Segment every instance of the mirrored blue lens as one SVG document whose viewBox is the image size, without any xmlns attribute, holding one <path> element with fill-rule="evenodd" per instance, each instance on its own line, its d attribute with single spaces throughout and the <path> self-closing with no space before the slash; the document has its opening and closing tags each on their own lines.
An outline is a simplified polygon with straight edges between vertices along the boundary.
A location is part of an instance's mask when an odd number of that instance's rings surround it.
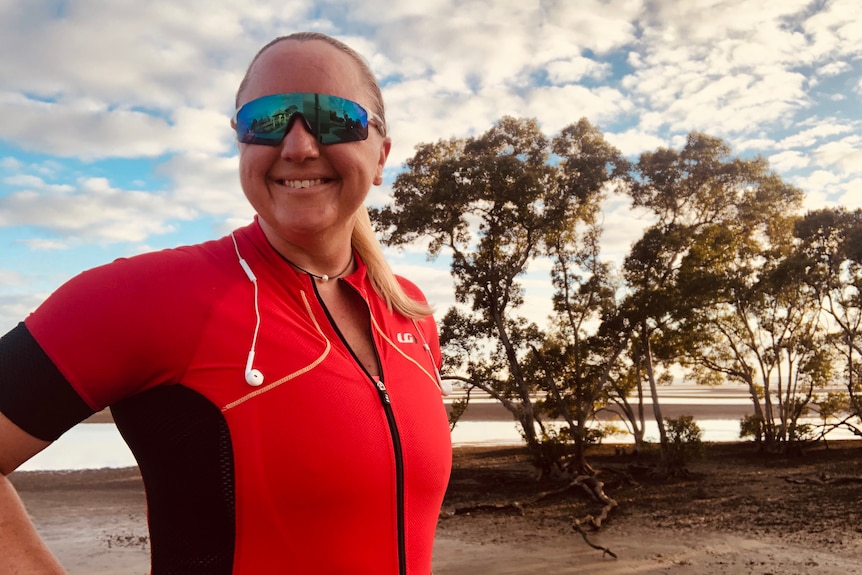
<svg viewBox="0 0 862 575">
<path fill-rule="evenodd" d="M 265 96 L 251 101 L 242 106 L 236 113 L 235 119 L 238 142 L 275 146 L 280 144 L 295 118 L 300 115 L 306 127 L 321 144 L 331 144 L 364 140 L 368 137 L 368 113 L 362 106 L 355 102 L 336 96 L 312 93 L 290 93 Z"/>
</svg>

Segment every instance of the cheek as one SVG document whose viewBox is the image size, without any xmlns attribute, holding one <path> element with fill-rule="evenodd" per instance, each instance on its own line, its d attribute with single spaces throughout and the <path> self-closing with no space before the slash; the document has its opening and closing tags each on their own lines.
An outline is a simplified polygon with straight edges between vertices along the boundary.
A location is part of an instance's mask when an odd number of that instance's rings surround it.
<svg viewBox="0 0 862 575">
<path fill-rule="evenodd" d="M 262 146 L 254 146 L 242 144 L 239 151 L 239 173 L 240 179 L 243 184 L 250 183 L 264 178 L 267 171 L 272 162 L 269 158 L 270 150 Z"/>
</svg>

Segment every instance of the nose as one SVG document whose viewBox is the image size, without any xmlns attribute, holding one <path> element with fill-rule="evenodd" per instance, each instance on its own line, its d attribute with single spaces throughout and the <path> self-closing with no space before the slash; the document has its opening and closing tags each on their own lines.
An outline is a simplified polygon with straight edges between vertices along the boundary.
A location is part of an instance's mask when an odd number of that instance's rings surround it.
<svg viewBox="0 0 862 575">
<path fill-rule="evenodd" d="M 307 125 L 305 118 L 297 113 L 291 120 L 287 131 L 281 143 L 281 157 L 286 160 L 297 161 L 301 161 L 309 158 L 313 158 L 319 156 L 319 144 Z"/>
</svg>

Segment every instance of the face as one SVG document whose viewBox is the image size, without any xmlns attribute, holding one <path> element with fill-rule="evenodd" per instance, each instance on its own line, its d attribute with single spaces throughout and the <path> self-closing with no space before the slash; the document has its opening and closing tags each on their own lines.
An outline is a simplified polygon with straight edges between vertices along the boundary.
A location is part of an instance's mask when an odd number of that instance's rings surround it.
<svg viewBox="0 0 862 575">
<path fill-rule="evenodd" d="M 382 184 L 382 173 L 391 142 L 370 125 L 368 138 L 363 141 L 321 145 L 297 117 L 279 146 L 239 144 L 240 178 L 244 193 L 257 213 L 264 231 L 276 249 L 295 247 L 310 249 L 327 245 L 349 244 L 354 214 L 364 201 L 371 186 Z M 355 101 L 374 113 L 368 88 L 357 65 L 350 56 L 322 41 L 287 41 L 276 43 L 260 55 L 249 74 L 247 85 L 239 95 L 239 106 L 265 95 L 294 92 L 313 92 L 335 95 Z"/>
</svg>

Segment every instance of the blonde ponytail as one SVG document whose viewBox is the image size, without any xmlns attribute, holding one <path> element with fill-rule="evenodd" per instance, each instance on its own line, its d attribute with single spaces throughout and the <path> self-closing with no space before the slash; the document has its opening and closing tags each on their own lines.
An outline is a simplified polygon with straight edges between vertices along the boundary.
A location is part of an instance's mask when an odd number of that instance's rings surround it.
<svg viewBox="0 0 862 575">
<path fill-rule="evenodd" d="M 352 235 L 353 247 L 366 265 L 368 278 L 374 288 L 387 304 L 388 307 L 411 319 L 421 319 L 432 314 L 434 310 L 425 303 L 411 298 L 407 295 L 386 261 L 380 245 L 374 233 L 366 206 L 361 206 L 357 213 Z"/>
</svg>

